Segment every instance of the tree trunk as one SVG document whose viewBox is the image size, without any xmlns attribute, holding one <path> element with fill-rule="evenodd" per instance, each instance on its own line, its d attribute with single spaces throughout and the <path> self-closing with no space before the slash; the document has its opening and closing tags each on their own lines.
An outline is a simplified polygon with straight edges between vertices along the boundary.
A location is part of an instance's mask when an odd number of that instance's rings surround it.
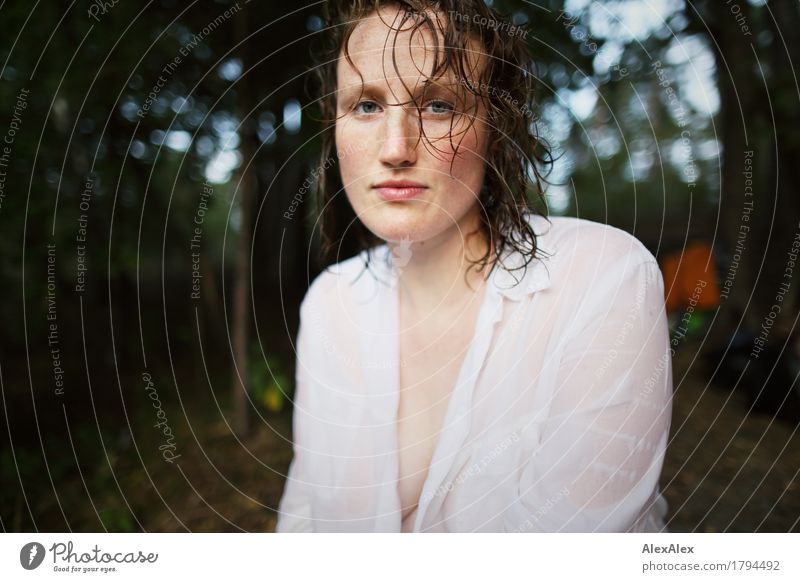
<svg viewBox="0 0 800 582">
<path fill-rule="evenodd" d="M 250 385 L 248 376 L 249 358 L 249 299 L 251 276 L 250 267 L 253 224 L 257 183 L 252 165 L 255 153 L 254 134 L 250 120 L 244 117 L 249 114 L 253 102 L 251 77 L 252 73 L 248 74 L 249 64 L 247 49 L 248 41 L 243 40 L 248 36 L 247 18 L 237 17 L 235 26 L 236 42 L 242 42 L 240 56 L 242 60 L 244 73 L 237 83 L 237 116 L 240 122 L 239 131 L 242 162 L 235 176 L 236 190 L 233 197 L 239 197 L 241 221 L 236 257 L 232 307 L 233 316 L 232 321 L 233 366 L 232 381 L 233 425 L 235 432 L 241 436 L 246 436 L 250 429 L 248 409 Z"/>
</svg>

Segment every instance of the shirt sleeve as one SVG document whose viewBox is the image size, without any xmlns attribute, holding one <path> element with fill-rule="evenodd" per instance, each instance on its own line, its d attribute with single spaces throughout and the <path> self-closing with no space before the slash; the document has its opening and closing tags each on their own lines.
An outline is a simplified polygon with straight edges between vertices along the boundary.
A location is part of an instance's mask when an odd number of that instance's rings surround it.
<svg viewBox="0 0 800 582">
<path fill-rule="evenodd" d="M 553 397 L 545 420 L 531 429 L 536 433 L 536 441 L 522 458 L 516 522 L 524 525 L 515 531 L 628 532 L 652 507 L 664 458 L 671 416 L 672 377 L 668 330 L 664 305 L 663 281 L 657 264 L 651 255 L 645 261 L 623 257 L 600 277 L 596 276 L 586 293 L 586 300 L 577 306 L 572 328 L 565 335 Z"/>
<path fill-rule="evenodd" d="M 289 468 L 282 498 L 279 505 L 276 532 L 309 532 L 314 531 L 312 518 L 308 461 L 308 453 L 310 442 L 308 431 L 312 429 L 308 405 L 309 393 L 310 388 L 306 371 L 302 362 L 309 361 L 311 355 L 308 351 L 307 333 L 303 321 L 303 309 L 301 309 L 301 321 L 296 342 L 297 359 L 295 393 L 293 416 L 293 459 Z"/>
</svg>

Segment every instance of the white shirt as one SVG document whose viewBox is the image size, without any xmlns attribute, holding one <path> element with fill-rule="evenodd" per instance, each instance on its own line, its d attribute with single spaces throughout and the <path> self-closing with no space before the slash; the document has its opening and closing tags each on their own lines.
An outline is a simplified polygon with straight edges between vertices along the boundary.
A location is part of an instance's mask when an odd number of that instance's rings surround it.
<svg viewBox="0 0 800 582">
<path fill-rule="evenodd" d="M 613 227 L 574 218 L 553 217 L 550 224 L 539 216 L 530 219 L 546 257 L 532 261 L 524 275 L 496 266 L 488 279 L 473 338 L 455 384 L 419 502 L 413 532 L 663 531 L 667 505 L 658 488 L 671 418 L 672 374 L 662 277 L 653 255 L 634 237 Z M 401 531 L 396 423 L 399 397 L 397 273 L 387 247 L 383 244 L 365 272 L 363 254 L 336 265 L 314 280 L 301 306 L 294 419 L 294 455 L 279 508 L 277 531 L 394 532 Z M 510 252 L 506 265 L 518 265 L 522 256 Z"/>
</svg>

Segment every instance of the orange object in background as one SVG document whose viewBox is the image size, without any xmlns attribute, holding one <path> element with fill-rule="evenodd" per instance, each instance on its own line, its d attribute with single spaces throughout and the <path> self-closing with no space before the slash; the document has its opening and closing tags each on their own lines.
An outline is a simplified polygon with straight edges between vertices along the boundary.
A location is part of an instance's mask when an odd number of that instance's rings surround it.
<svg viewBox="0 0 800 582">
<path fill-rule="evenodd" d="M 663 259 L 662 268 L 666 295 L 666 307 L 668 312 L 678 311 L 690 307 L 697 309 L 713 309 L 719 305 L 720 297 L 712 246 L 704 241 L 696 241 L 688 245 L 681 251 L 669 254 Z"/>
</svg>

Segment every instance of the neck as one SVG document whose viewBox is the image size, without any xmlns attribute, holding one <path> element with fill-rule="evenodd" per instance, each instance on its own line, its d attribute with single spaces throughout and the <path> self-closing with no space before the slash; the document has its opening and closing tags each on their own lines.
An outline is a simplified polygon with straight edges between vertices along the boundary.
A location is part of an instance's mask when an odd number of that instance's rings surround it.
<svg viewBox="0 0 800 582">
<path fill-rule="evenodd" d="M 405 263 L 399 270 L 398 282 L 401 301 L 410 310 L 423 316 L 437 311 L 443 313 L 459 309 L 483 289 L 487 269 L 479 272 L 470 264 L 485 253 L 489 245 L 479 231 L 478 215 L 474 214 L 458 225 L 432 239 L 413 243 L 404 251 L 398 243 L 389 243 L 395 258 L 406 256 Z"/>
</svg>

